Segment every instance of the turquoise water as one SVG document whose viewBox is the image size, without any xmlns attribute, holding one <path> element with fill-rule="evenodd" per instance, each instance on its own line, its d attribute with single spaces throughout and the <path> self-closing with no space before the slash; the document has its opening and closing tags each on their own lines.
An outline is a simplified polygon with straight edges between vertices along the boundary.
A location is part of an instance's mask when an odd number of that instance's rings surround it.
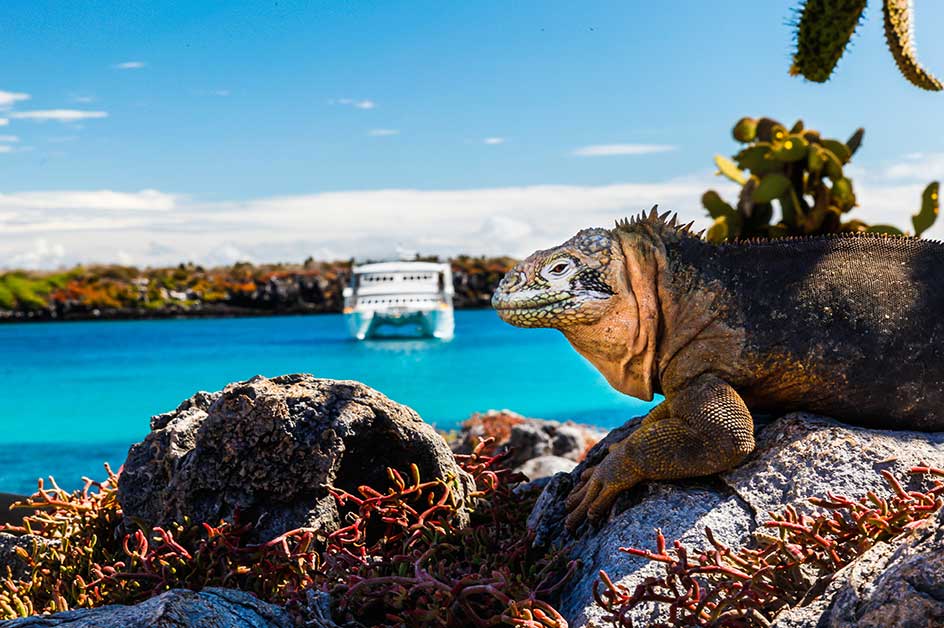
<svg viewBox="0 0 944 628">
<path fill-rule="evenodd" d="M 218 390 L 228 383 L 261 374 L 268 376 L 307 371 L 319 377 L 359 380 L 414 408 L 426 421 L 447 429 L 477 411 L 506 408 L 534 417 L 569 419 L 611 427 L 645 411 L 650 405 L 618 393 L 553 330 L 521 330 L 502 323 L 491 310 L 456 312 L 456 339 L 446 342 L 431 340 L 390 340 L 359 342 L 348 339 L 341 315 L 223 319 L 90 322 L 0 325 L 0 492 L 34 491 L 37 476 L 54 475 L 62 486 L 76 487 L 81 476 L 102 477 L 105 459 L 116 467 L 123 462 L 128 446 L 147 435 L 150 415 L 168 411 L 198 390 Z"/>
</svg>

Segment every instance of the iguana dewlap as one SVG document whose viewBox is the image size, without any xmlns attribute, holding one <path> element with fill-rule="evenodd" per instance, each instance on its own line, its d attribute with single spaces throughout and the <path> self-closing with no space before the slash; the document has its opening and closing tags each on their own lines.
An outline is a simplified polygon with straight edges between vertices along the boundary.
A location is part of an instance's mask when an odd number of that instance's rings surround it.
<svg viewBox="0 0 944 628">
<path fill-rule="evenodd" d="M 612 446 L 601 464 L 586 471 L 568 501 L 568 527 L 605 515 L 617 495 L 641 480 L 682 478 L 715 473 L 736 466 L 754 447 L 752 411 L 810 411 L 862 426 L 890 429 L 944 430 L 944 244 L 912 238 L 871 235 L 811 237 L 715 245 L 653 211 L 650 215 L 619 223 L 615 229 L 586 229 L 558 247 L 534 253 L 506 275 L 491 300 L 502 319 L 520 327 L 556 327 L 619 391 L 649 401 L 656 392 L 665 396 L 630 437 Z"/>
</svg>

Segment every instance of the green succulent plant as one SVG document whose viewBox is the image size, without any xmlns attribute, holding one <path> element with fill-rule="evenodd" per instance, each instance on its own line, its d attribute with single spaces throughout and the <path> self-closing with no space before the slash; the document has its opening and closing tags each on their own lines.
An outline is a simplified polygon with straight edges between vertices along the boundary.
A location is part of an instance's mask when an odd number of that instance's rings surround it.
<svg viewBox="0 0 944 628">
<path fill-rule="evenodd" d="M 736 123 L 732 131 L 734 138 L 746 146 L 730 159 L 717 154 L 714 159 L 719 172 L 742 187 L 735 204 L 728 203 L 715 190 L 709 190 L 702 196 L 702 203 L 714 221 L 707 233 L 707 239 L 717 242 L 758 237 L 769 238 L 827 233 L 864 231 L 904 234 L 892 225 L 869 225 L 858 219 L 844 220 L 846 214 L 857 205 L 853 184 L 843 170 L 862 143 L 864 132 L 860 127 L 847 141 L 823 138 L 818 131 L 805 128 L 801 120 L 788 129 L 780 122 L 766 117 L 757 119 L 745 117 Z M 924 189 L 920 210 L 912 218 L 913 233 L 919 236 L 935 222 L 939 209 L 939 183 L 934 181 Z M 780 208 L 780 220 L 773 223 L 775 203 Z"/>
<path fill-rule="evenodd" d="M 855 30 L 861 22 L 867 0 L 806 0 L 798 11 L 799 18 L 796 24 L 796 46 L 790 71 L 790 75 L 801 75 L 811 81 L 822 82 L 828 80 L 847 47 Z M 887 45 L 902 75 L 915 86 L 930 91 L 942 91 L 944 85 L 919 63 L 916 56 L 913 29 L 914 20 L 911 0 L 882 0 L 884 27 Z"/>
</svg>

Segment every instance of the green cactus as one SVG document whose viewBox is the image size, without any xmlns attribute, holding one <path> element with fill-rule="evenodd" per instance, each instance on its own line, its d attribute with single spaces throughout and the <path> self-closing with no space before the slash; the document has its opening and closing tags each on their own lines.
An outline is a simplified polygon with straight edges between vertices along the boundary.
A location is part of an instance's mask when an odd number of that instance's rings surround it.
<svg viewBox="0 0 944 628">
<path fill-rule="evenodd" d="M 912 217 L 912 223 L 915 231 L 915 235 L 919 236 L 935 222 L 939 212 L 939 182 L 932 182 L 924 190 L 922 196 L 922 204 L 919 212 Z"/>
<path fill-rule="evenodd" d="M 720 155 L 716 155 L 714 160 L 719 170 L 719 174 L 726 176 L 734 182 L 743 185 L 747 182 L 741 171 L 734 163 Z"/>
<path fill-rule="evenodd" d="M 857 205 L 853 184 L 843 171 L 863 142 L 864 130 L 860 128 L 846 142 L 821 137 L 818 131 L 805 128 L 802 121 L 797 121 L 788 131 L 784 125 L 770 118 L 755 119 L 745 117 L 736 122 L 732 132 L 735 138 L 746 146 L 730 159 L 717 154 L 714 159 L 719 173 L 741 186 L 737 204 L 729 204 L 714 190 L 706 191 L 701 201 L 713 220 L 706 237 L 714 242 L 760 237 L 867 231 L 901 234 L 900 230 L 890 225 L 868 225 L 857 219 L 843 221 L 843 217 Z M 939 184 L 933 181 L 923 192 L 921 210 L 911 218 L 916 236 L 934 224 L 939 208 Z M 775 202 L 779 205 L 781 216 L 779 222 L 772 224 Z"/>
<path fill-rule="evenodd" d="M 828 80 L 861 20 L 867 0 L 806 0 L 799 12 L 800 16 L 796 26 L 796 46 L 790 71 L 790 75 L 801 75 L 814 82 L 824 82 Z M 887 45 L 902 75 L 910 82 L 920 88 L 932 91 L 941 91 L 944 87 L 941 82 L 921 66 L 916 57 L 913 30 L 913 11 L 910 0 L 883 0 L 883 19 Z"/>
</svg>

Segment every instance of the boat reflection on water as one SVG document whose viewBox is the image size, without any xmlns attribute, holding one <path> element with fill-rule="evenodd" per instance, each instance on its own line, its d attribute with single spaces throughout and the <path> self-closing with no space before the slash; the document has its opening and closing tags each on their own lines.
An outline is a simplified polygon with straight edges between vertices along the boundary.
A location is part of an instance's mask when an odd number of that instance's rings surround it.
<svg viewBox="0 0 944 628">
<path fill-rule="evenodd" d="M 359 343 L 361 347 L 370 351 L 404 354 L 405 355 L 436 350 L 444 345 L 440 340 L 433 338 L 421 338 L 396 335 L 380 335 Z"/>
</svg>

